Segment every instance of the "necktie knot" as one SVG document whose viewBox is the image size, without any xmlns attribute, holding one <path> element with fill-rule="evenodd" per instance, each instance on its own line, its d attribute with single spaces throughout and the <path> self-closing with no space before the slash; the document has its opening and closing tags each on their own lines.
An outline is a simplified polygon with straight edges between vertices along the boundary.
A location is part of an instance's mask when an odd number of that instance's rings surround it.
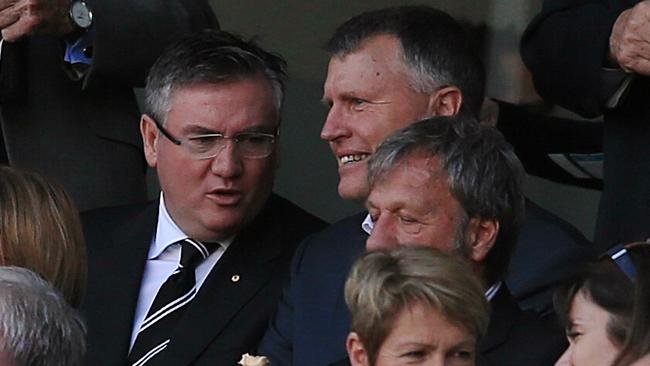
<svg viewBox="0 0 650 366">
<path fill-rule="evenodd" d="M 219 243 L 203 243 L 190 238 L 187 238 L 181 241 L 181 257 L 180 264 L 182 268 L 193 269 L 204 260 L 219 247 Z"/>
</svg>

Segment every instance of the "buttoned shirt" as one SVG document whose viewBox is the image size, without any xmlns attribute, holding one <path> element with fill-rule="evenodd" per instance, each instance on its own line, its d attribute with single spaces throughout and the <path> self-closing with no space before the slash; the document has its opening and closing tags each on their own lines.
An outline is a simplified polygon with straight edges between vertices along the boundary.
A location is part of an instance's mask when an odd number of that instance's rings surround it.
<svg viewBox="0 0 650 366">
<path fill-rule="evenodd" d="M 157 227 L 150 246 L 141 283 L 132 331 L 130 347 L 134 344 L 138 331 L 152 304 L 160 288 L 167 279 L 176 269 L 180 262 L 181 246 L 178 242 L 189 237 L 176 224 L 166 209 L 163 193 L 161 191 Z M 232 237 L 218 242 L 219 246 L 211 255 L 198 265 L 195 271 L 196 284 L 199 291 L 206 278 L 232 242 Z"/>
</svg>

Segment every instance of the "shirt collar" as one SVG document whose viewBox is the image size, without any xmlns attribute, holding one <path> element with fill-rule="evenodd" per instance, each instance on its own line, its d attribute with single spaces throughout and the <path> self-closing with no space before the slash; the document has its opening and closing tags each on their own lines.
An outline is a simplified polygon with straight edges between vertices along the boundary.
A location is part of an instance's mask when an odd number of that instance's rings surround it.
<svg viewBox="0 0 650 366">
<path fill-rule="evenodd" d="M 367 214 L 361 225 L 362 230 L 368 234 L 369 235 L 370 235 L 374 226 L 374 222 L 373 222 L 371 217 L 370 214 Z"/>
<path fill-rule="evenodd" d="M 488 288 L 489 289 L 485 292 L 485 296 L 489 302 L 494 298 L 501 287 L 502 283 L 503 282 L 499 281 Z M 374 226 L 374 223 L 371 217 L 368 213 L 365 218 L 361 224 L 361 229 L 369 235 L 370 235 Z"/>
<path fill-rule="evenodd" d="M 166 208 L 163 191 L 160 193 L 159 209 L 156 233 L 148 254 L 148 259 L 153 259 L 159 256 L 171 245 L 183 239 L 189 238 L 189 236 L 182 231 L 174 221 Z M 235 237 L 233 236 L 226 239 L 216 242 L 226 250 Z"/>
</svg>

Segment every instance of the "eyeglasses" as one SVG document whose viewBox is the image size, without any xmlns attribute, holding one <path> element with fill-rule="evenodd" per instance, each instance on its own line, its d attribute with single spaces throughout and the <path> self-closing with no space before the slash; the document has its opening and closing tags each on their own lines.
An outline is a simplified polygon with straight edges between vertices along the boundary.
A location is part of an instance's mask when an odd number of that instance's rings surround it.
<svg viewBox="0 0 650 366">
<path fill-rule="evenodd" d="M 179 146 L 183 146 L 194 159 L 199 160 L 209 159 L 215 157 L 223 150 L 227 143 L 227 140 L 233 140 L 240 156 L 244 158 L 255 159 L 261 159 L 270 156 L 274 149 L 274 145 L 279 134 L 279 130 L 274 134 L 251 132 L 244 132 L 236 134 L 232 136 L 226 136 L 219 133 L 195 135 L 184 138 L 176 138 L 168 131 L 156 120 L 154 119 L 155 124 L 161 133 L 174 144 Z"/>
</svg>

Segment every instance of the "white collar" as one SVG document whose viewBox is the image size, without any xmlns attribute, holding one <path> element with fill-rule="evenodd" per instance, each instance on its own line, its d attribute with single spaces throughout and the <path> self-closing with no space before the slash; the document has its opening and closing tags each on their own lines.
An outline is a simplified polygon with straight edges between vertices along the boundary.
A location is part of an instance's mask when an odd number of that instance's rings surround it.
<svg viewBox="0 0 650 366">
<path fill-rule="evenodd" d="M 166 208 L 163 191 L 161 192 L 160 197 L 158 218 L 156 232 L 152 245 L 150 247 L 148 255 L 148 259 L 153 259 L 159 256 L 171 245 L 189 237 L 189 236 L 182 231 L 174 221 Z M 235 236 L 217 242 L 226 250 L 232 242 Z"/>
</svg>

